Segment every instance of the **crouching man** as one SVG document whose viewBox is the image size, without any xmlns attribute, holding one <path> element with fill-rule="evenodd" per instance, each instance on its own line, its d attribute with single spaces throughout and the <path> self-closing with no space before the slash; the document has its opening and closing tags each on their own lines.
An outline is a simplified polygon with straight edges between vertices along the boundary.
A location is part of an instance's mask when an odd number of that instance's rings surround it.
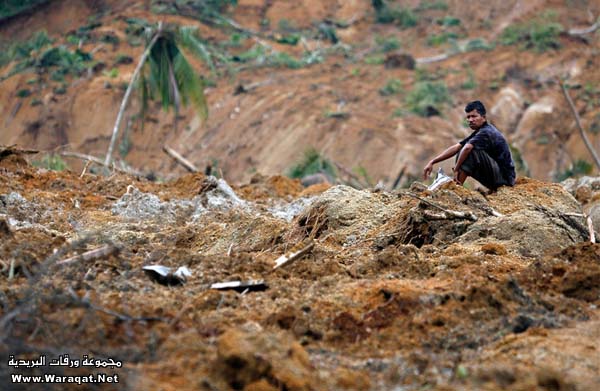
<svg viewBox="0 0 600 391">
<path fill-rule="evenodd" d="M 467 104 L 465 108 L 466 116 L 469 126 L 473 131 L 470 135 L 458 143 L 450 147 L 427 163 L 423 171 L 425 180 L 430 175 L 435 164 L 457 155 L 453 172 L 455 181 L 462 185 L 468 176 L 473 178 L 492 191 L 496 191 L 501 186 L 513 186 L 515 182 L 515 168 L 507 141 L 499 130 L 487 122 L 485 106 L 479 101 L 474 101 Z"/>
</svg>

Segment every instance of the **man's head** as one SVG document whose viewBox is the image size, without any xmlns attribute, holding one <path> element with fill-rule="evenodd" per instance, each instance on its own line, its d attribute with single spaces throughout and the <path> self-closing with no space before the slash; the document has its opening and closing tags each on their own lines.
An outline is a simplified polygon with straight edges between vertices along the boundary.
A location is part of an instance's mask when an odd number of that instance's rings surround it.
<svg viewBox="0 0 600 391">
<path fill-rule="evenodd" d="M 476 130 L 482 127 L 486 122 L 486 111 L 485 107 L 482 102 L 477 100 L 471 102 L 466 105 L 465 109 L 466 115 L 466 119 L 471 129 Z"/>
</svg>

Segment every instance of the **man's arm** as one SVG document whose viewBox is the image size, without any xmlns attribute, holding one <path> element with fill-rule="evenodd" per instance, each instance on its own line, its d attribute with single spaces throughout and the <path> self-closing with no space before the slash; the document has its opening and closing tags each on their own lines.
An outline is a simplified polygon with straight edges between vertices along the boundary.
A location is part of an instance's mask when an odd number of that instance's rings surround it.
<svg viewBox="0 0 600 391">
<path fill-rule="evenodd" d="M 455 179 L 458 174 L 460 167 L 474 147 L 471 143 L 467 143 L 462 149 L 459 154 L 455 167 L 453 168 Z"/>
<path fill-rule="evenodd" d="M 458 143 L 448 148 L 443 152 L 439 155 L 434 158 L 435 159 L 430 160 L 424 169 L 424 180 L 432 173 L 433 165 L 437 163 L 445 160 L 457 154 L 461 150 L 462 146 L 460 143 Z"/>
</svg>

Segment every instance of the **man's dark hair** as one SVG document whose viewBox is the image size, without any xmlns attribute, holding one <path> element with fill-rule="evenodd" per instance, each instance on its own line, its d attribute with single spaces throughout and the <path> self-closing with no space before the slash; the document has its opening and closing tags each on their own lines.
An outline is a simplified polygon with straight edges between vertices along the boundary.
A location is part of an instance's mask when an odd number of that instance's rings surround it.
<svg viewBox="0 0 600 391">
<path fill-rule="evenodd" d="M 486 114 L 486 109 L 482 102 L 478 100 L 471 102 L 467 104 L 465 108 L 465 112 L 467 113 L 471 111 L 476 110 L 480 115 L 485 116 Z"/>
</svg>

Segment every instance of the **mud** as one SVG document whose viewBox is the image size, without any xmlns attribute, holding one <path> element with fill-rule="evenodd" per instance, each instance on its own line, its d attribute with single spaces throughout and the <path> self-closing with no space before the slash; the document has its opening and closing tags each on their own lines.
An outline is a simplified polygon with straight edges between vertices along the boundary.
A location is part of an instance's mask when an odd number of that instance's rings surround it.
<svg viewBox="0 0 600 391">
<path fill-rule="evenodd" d="M 16 152 L 1 159 L 0 188 L 0 253 L 2 382 L 7 385 L 16 369 L 7 366 L 9 354 L 22 359 L 59 355 L 109 357 L 123 361 L 123 368 L 105 371 L 121 375 L 119 386 L 97 385 L 98 389 L 315 390 L 509 389 L 584 390 L 600 387 L 600 357 L 596 343 L 600 330 L 600 245 L 589 243 L 580 205 L 562 186 L 523 178 L 515 186 L 487 196 L 449 183 L 433 193 L 418 185 L 395 192 L 357 190 L 343 186 L 323 187 L 307 196 L 295 180 L 279 177 L 257 177 L 249 184 L 231 187 L 224 181 L 202 175 L 187 175 L 162 184 L 120 175 L 109 177 L 42 170 L 29 166 L 25 157 Z M 193 274 L 183 286 L 164 286 L 146 276 L 142 265 L 187 266 Z M 209 289 L 212 283 L 263 278 L 269 287 L 263 291 L 234 292 Z M 314 242 L 314 249 L 294 262 L 273 271 L 276 258 Z M 38 374 L 50 371 L 71 375 L 88 373 L 87 368 L 18 369 L 19 373 Z M 111 255 L 59 262 L 106 245 L 116 246 Z M 8 389 L 36 389 L 14 384 Z"/>
</svg>

